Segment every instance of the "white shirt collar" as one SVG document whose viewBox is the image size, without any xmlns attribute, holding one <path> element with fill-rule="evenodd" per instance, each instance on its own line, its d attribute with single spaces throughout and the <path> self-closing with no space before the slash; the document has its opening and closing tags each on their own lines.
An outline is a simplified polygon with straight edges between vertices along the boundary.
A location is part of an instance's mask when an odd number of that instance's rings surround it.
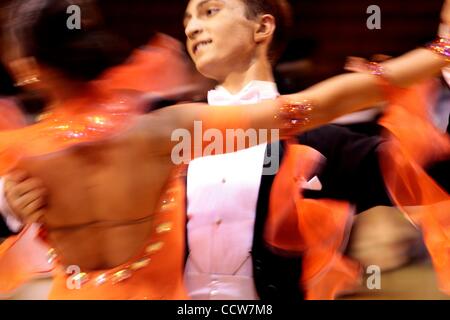
<svg viewBox="0 0 450 320">
<path fill-rule="evenodd" d="M 248 83 L 241 91 L 236 94 L 232 94 L 226 89 L 222 86 L 219 86 L 212 90 L 208 92 L 208 102 L 210 105 L 219 106 L 234 104 L 249 104 L 256 103 L 262 100 L 274 99 L 279 96 L 279 93 L 276 85 L 274 82 L 254 80 Z"/>
</svg>

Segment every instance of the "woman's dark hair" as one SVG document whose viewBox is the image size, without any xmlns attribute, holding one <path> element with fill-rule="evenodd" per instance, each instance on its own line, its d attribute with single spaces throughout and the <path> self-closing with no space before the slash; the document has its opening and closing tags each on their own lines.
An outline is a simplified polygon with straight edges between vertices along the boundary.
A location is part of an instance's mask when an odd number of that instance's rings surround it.
<svg viewBox="0 0 450 320">
<path fill-rule="evenodd" d="M 125 61 L 131 52 L 131 49 L 125 40 L 110 32 L 100 19 L 94 3 L 90 0 L 22 0 L 13 2 L 7 30 L 7 38 L 12 39 L 12 44 L 21 46 L 22 56 L 34 56 L 39 63 L 55 69 L 72 79 L 85 81 L 89 81 L 96 78 L 107 69 Z M 71 14 L 68 8 L 73 5 L 77 5 L 80 9 L 81 17 L 81 28 L 68 28 L 68 22 Z"/>
</svg>

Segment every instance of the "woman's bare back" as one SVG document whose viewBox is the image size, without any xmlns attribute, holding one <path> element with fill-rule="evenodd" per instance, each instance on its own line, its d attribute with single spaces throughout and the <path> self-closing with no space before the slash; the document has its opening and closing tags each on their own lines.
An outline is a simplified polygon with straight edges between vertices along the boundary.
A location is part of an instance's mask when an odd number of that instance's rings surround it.
<svg viewBox="0 0 450 320">
<path fill-rule="evenodd" d="M 153 229 L 152 214 L 159 204 L 160 196 L 173 166 L 168 155 L 162 149 L 162 143 L 157 134 L 153 135 L 151 129 L 143 128 L 138 124 L 128 131 L 106 140 L 74 146 L 60 152 L 23 161 L 21 166 L 35 176 L 42 179 L 49 192 L 48 206 L 44 221 L 49 241 L 59 254 L 62 265 L 76 265 L 85 270 L 108 269 L 124 263 L 138 253 L 143 247 Z M 152 125 L 147 116 L 145 124 Z M 156 129 L 157 117 L 154 122 Z"/>
</svg>

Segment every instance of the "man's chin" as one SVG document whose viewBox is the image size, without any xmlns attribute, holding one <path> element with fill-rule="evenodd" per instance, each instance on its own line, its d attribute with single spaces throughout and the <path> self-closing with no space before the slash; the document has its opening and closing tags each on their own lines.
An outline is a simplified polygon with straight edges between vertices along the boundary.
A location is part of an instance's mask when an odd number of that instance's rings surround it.
<svg viewBox="0 0 450 320">
<path fill-rule="evenodd" d="M 210 79 L 217 80 L 217 82 L 220 78 L 220 72 L 219 72 L 221 68 L 220 64 L 216 62 L 211 59 L 206 58 L 202 58 L 196 61 L 196 67 L 199 72 L 200 73 L 204 76 Z"/>
</svg>

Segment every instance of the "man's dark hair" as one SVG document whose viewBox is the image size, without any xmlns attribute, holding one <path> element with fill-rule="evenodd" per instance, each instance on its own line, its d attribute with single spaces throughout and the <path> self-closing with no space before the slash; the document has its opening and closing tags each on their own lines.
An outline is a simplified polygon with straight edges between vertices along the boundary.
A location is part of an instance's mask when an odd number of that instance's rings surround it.
<svg viewBox="0 0 450 320">
<path fill-rule="evenodd" d="M 246 6 L 247 10 L 246 14 L 248 19 L 254 19 L 261 15 L 268 14 L 272 15 L 275 19 L 276 23 L 276 29 L 269 50 L 269 58 L 274 65 L 277 62 L 285 49 L 290 36 L 291 29 L 293 24 L 292 10 L 290 5 L 287 0 L 241 0 Z"/>
</svg>

